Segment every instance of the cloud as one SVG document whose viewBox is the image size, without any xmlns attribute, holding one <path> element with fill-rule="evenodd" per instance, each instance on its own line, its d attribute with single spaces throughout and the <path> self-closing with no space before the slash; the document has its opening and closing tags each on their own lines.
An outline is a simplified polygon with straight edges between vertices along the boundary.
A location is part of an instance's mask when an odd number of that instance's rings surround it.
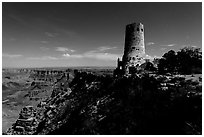
<svg viewBox="0 0 204 137">
<path fill-rule="evenodd" d="M 46 47 L 41 47 L 40 48 L 42 51 L 46 51 L 50 49 Z"/>
<path fill-rule="evenodd" d="M 77 36 L 78 38 L 78 34 L 75 32 L 71 30 L 69 30 L 62 28 L 64 29 L 60 28 L 55 28 L 55 31 L 58 32 L 63 35 L 67 35 L 65 36 L 71 38 L 72 37 L 76 37 Z"/>
<path fill-rule="evenodd" d="M 2 57 L 12 58 L 16 58 L 21 57 L 24 55 L 16 54 L 12 54 L 2 53 Z"/>
<path fill-rule="evenodd" d="M 44 44 L 48 44 L 50 42 L 46 41 L 39 41 Z"/>
<path fill-rule="evenodd" d="M 57 60 L 58 58 L 50 56 L 44 56 L 42 57 L 32 57 L 26 58 L 29 60 Z"/>
<path fill-rule="evenodd" d="M 146 45 L 148 46 L 156 44 L 153 42 L 148 42 Z"/>
<path fill-rule="evenodd" d="M 74 50 L 72 50 L 65 47 L 56 47 L 56 51 L 64 52 L 61 59 L 71 59 L 75 58 L 76 59 L 87 58 L 91 59 L 106 60 L 106 61 L 111 60 L 118 60 L 116 59 L 122 55 L 119 54 L 107 53 L 107 51 L 113 49 L 117 48 L 117 47 L 101 46 L 103 47 L 99 47 L 93 50 L 88 51 L 81 54 L 74 54 L 72 53 L 76 51 Z"/>
<path fill-rule="evenodd" d="M 71 54 L 73 55 L 68 54 L 64 54 L 61 56 L 68 58 L 66 59 L 75 58 L 89 58 L 101 60 L 107 60 L 105 61 L 112 60 L 117 60 L 118 56 L 119 58 L 120 56 L 119 54 L 105 53 L 93 53 L 87 52 L 83 54 Z"/>
<path fill-rule="evenodd" d="M 183 45 L 181 46 L 182 48 L 186 47 L 190 47 L 197 48 L 197 46 L 195 45 Z"/>
<path fill-rule="evenodd" d="M 103 47 L 99 47 L 98 50 L 99 51 L 105 51 L 117 48 L 118 47 L 113 47 L 105 46 L 101 46 Z"/>
<path fill-rule="evenodd" d="M 166 45 L 169 47 L 175 46 L 177 44 L 168 44 L 170 45 Z"/>
<path fill-rule="evenodd" d="M 117 60 L 117 58 L 121 56 L 120 54 L 116 54 L 104 52 L 105 51 L 117 48 L 118 47 L 114 47 L 102 46 L 104 47 L 100 47 L 94 50 L 91 50 L 81 54 L 70 54 L 66 53 L 62 55 L 64 57 L 68 59 L 73 58 L 87 58 L 92 59 L 90 58 L 94 59 L 103 60 L 109 61 L 107 60 Z M 61 48 L 63 49 L 60 48 L 60 51 L 64 51 L 66 49 Z"/>
<path fill-rule="evenodd" d="M 61 59 L 75 58 L 84 58 L 85 56 L 81 54 L 73 54 L 71 55 L 67 53 L 66 53 L 61 56 L 66 57 Z"/>
<path fill-rule="evenodd" d="M 70 54 L 66 53 L 61 56 L 67 57 L 70 57 Z"/>
<path fill-rule="evenodd" d="M 101 60 L 117 60 L 117 59 L 120 55 L 119 54 L 105 53 L 86 53 L 85 52 L 84 57 L 89 58 L 93 58 Z"/>
<path fill-rule="evenodd" d="M 165 50 L 168 48 L 160 48 L 160 50 L 164 51 Z"/>
<path fill-rule="evenodd" d="M 172 47 L 176 45 L 177 44 L 169 44 L 167 45 L 161 45 L 167 47 Z"/>
<path fill-rule="evenodd" d="M 112 49 L 116 49 L 118 47 L 116 47 L 103 46 L 99 47 L 93 50 L 91 50 L 85 53 L 104 53 L 104 51 L 107 51 Z"/>
<path fill-rule="evenodd" d="M 60 34 L 57 33 L 45 32 L 45 35 L 49 37 L 53 37 L 51 38 L 58 36 Z"/>
<path fill-rule="evenodd" d="M 67 47 L 56 47 L 56 51 L 63 52 L 75 52 L 75 50 L 66 48 Z"/>
</svg>

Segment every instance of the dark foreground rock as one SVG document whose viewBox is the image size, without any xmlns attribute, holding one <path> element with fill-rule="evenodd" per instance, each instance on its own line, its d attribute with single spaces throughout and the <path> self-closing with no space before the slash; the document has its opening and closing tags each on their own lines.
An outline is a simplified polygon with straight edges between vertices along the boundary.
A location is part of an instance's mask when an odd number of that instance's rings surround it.
<svg viewBox="0 0 204 137">
<path fill-rule="evenodd" d="M 134 75 L 129 77 L 115 78 L 108 76 L 98 76 L 81 72 L 83 73 L 78 73 L 70 84 L 70 88 L 64 89 L 63 88 L 53 89 L 55 92 L 52 97 L 45 100 L 40 103 L 37 108 L 28 107 L 26 111 L 21 111 L 19 118 L 13 126 L 8 130 L 6 134 L 54 134 L 58 135 L 67 134 L 76 134 L 80 135 L 85 134 L 113 135 L 138 134 L 163 134 L 167 135 L 174 134 L 202 134 L 202 92 L 201 87 L 198 83 L 190 81 L 185 81 L 185 79 L 177 77 L 152 76 L 146 75 Z M 18 122 L 20 118 L 26 120 L 24 121 Z M 31 128 L 25 128 L 27 123 Z"/>
</svg>

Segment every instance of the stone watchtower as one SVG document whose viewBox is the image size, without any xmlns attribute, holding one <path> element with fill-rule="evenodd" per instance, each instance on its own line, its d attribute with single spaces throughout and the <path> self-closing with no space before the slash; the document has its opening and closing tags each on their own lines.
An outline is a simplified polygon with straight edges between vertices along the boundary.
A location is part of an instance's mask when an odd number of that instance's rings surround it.
<svg viewBox="0 0 204 137">
<path fill-rule="evenodd" d="M 142 23 L 131 23 L 133 24 L 128 24 L 126 27 L 125 37 L 125 41 L 124 54 L 121 62 L 118 58 L 118 67 L 116 71 L 120 71 L 120 73 L 126 74 L 130 74 L 134 73 L 139 69 L 140 69 L 141 64 L 145 63 L 145 58 L 144 60 L 145 55 L 145 51 L 144 36 L 144 27 Z"/>
</svg>

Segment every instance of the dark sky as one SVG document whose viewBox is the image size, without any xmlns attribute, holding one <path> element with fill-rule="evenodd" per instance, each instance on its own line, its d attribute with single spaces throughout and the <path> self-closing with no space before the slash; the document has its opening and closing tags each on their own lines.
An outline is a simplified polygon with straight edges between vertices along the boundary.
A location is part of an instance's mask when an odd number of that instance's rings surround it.
<svg viewBox="0 0 204 137">
<path fill-rule="evenodd" d="M 73 3 L 69 2 L 65 3 L 59 2 L 31 3 L 25 3 L 21 2 L 15 3 L 10 2 L 6 3 L 4 1 L 2 10 L 3 34 L 3 44 L 2 49 L 3 67 L 40 67 L 63 66 L 115 66 L 117 57 L 121 57 L 123 52 L 125 33 L 125 26 L 130 23 L 137 22 L 143 23 L 145 28 L 145 44 L 147 56 L 151 58 L 164 55 L 163 54 L 171 49 L 177 51 L 185 46 L 194 46 L 202 48 L 202 2 L 190 3 L 162 3 L 156 2 L 152 3 L 148 2 L 142 3 L 138 2 L 106 3 L 99 2 L 95 3 L 85 2 L 87 3 Z"/>
</svg>

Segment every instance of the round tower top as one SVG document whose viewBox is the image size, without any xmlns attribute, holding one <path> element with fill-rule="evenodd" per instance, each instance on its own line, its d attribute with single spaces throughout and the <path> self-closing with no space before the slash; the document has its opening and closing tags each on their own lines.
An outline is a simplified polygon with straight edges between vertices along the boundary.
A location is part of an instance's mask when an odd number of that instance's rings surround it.
<svg viewBox="0 0 204 137">
<path fill-rule="evenodd" d="M 131 32 L 140 32 L 141 33 L 142 32 L 143 34 L 144 30 L 144 25 L 141 23 L 132 23 L 127 25 L 126 26 L 126 31 Z"/>
<path fill-rule="evenodd" d="M 133 23 L 128 24 L 125 26 L 144 26 L 141 22 L 135 23 L 137 22 L 133 22 Z"/>
</svg>

